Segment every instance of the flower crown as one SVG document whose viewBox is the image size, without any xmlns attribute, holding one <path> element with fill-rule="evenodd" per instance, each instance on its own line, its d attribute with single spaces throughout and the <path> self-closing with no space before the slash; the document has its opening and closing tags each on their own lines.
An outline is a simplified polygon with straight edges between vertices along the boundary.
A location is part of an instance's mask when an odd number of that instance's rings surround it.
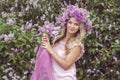
<svg viewBox="0 0 120 80">
<path fill-rule="evenodd" d="M 56 38 L 55 37 L 59 34 L 60 30 L 60 27 L 55 27 L 54 23 L 52 21 L 50 24 L 50 22 L 46 20 L 43 25 L 44 26 L 40 27 L 39 31 L 42 33 L 46 33 L 50 35 L 50 37 Z"/>
<path fill-rule="evenodd" d="M 76 6 L 70 5 L 69 7 L 68 5 L 66 9 L 62 9 L 62 16 L 61 14 L 58 18 L 57 16 L 57 23 L 61 24 L 63 27 L 65 25 L 67 21 L 70 17 L 74 17 L 77 21 L 84 24 L 85 30 L 88 31 L 86 32 L 90 34 L 92 29 L 92 23 L 88 17 L 89 17 L 89 13 L 86 9 L 80 8 Z"/>
</svg>

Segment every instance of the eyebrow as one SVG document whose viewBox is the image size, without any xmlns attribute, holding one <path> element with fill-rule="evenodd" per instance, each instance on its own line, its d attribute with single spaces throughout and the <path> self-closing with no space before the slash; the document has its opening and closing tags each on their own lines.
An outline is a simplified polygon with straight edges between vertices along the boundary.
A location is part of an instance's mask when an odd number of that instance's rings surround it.
<svg viewBox="0 0 120 80">
<path fill-rule="evenodd" d="M 68 22 L 72 22 L 70 19 Z M 74 22 L 78 24 L 80 23 L 78 22 Z"/>
</svg>

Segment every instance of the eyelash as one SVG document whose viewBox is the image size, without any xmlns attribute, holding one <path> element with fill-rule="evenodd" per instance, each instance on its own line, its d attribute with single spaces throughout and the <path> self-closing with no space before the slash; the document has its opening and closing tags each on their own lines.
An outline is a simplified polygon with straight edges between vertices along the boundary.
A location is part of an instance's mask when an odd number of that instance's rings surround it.
<svg viewBox="0 0 120 80">
<path fill-rule="evenodd" d="M 67 22 L 71 24 L 72 22 L 71 21 Z"/>
<path fill-rule="evenodd" d="M 71 21 L 67 22 L 71 24 L 72 22 Z M 75 23 L 76 26 L 79 26 L 77 25 L 79 24 Z"/>
</svg>

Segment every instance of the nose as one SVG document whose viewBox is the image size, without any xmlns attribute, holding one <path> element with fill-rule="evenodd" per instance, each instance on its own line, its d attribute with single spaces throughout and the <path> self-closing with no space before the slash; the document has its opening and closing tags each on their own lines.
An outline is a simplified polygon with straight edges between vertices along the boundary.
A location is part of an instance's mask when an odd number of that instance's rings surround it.
<svg viewBox="0 0 120 80">
<path fill-rule="evenodd" d="M 71 27 L 74 27 L 74 24 L 71 24 Z"/>
</svg>

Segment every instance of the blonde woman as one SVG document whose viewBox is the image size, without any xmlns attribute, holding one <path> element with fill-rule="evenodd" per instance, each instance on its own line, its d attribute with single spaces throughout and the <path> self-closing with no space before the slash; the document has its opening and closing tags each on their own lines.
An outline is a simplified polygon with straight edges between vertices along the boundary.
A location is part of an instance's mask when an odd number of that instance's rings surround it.
<svg viewBox="0 0 120 80">
<path fill-rule="evenodd" d="M 89 14 L 87 13 L 86 13 L 84 9 L 76 7 L 77 6 L 68 6 L 67 8 L 58 19 L 58 22 L 62 24 L 64 26 L 63 29 L 62 33 L 61 34 L 55 41 L 53 46 L 52 47 L 49 41 L 49 38 L 47 36 L 43 36 L 42 39 L 42 43 L 41 47 L 45 48 L 48 51 L 52 58 L 53 74 L 52 72 L 53 76 L 53 80 L 76 80 L 76 69 L 75 62 L 83 55 L 84 51 L 84 46 L 82 42 L 83 42 L 85 35 L 85 31 L 87 30 L 91 30 L 91 26 L 89 22 L 88 24 L 88 21 L 86 17 Z M 86 25 L 88 26 L 85 26 Z"/>
</svg>

